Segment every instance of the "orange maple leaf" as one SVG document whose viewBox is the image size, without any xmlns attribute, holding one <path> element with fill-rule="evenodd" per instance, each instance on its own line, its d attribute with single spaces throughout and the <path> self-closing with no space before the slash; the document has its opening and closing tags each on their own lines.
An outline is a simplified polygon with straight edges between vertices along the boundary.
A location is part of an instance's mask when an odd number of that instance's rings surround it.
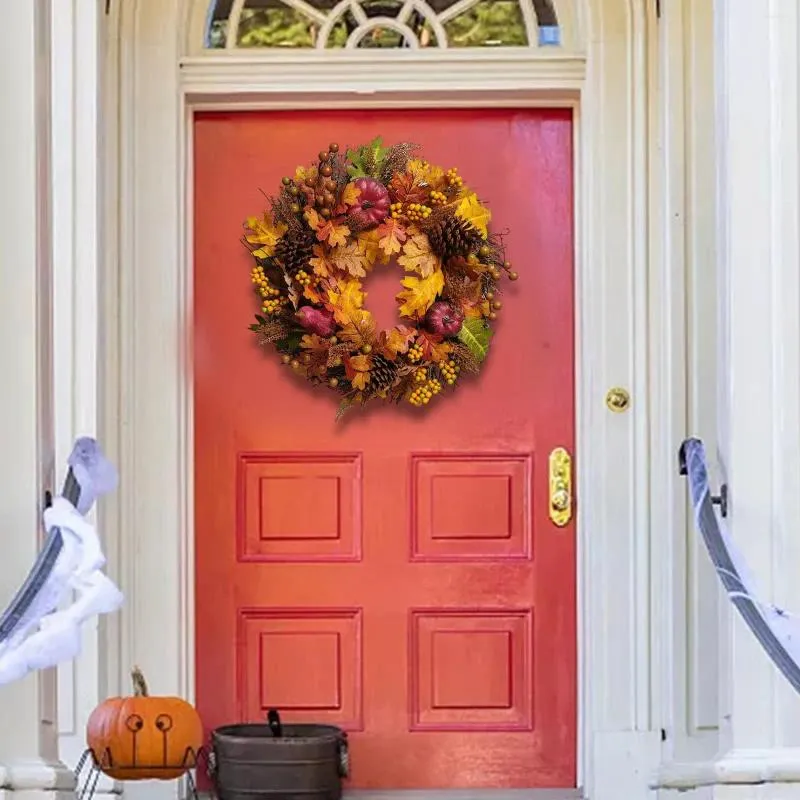
<svg viewBox="0 0 800 800">
<path fill-rule="evenodd" d="M 379 241 L 380 237 L 377 229 L 372 229 L 360 233 L 357 239 L 359 248 L 365 259 L 367 266 L 372 266 L 379 260 L 384 263 L 388 260 L 379 245 Z"/>
<path fill-rule="evenodd" d="M 350 241 L 343 245 L 335 248 L 330 252 L 330 259 L 336 268 L 355 277 L 362 277 L 366 276 L 366 259 L 364 255 L 361 251 L 356 241 Z"/>
<path fill-rule="evenodd" d="M 388 257 L 400 252 L 403 243 L 406 239 L 407 235 L 405 229 L 396 219 L 388 218 L 377 228 L 377 234 L 379 238 L 378 246 Z"/>
<path fill-rule="evenodd" d="M 443 188 L 445 184 L 445 175 L 444 170 L 440 167 L 432 165 L 428 162 L 418 159 L 411 159 L 408 164 L 407 170 L 413 177 L 415 181 L 422 183 L 426 183 L 431 190 L 437 190 Z"/>
<path fill-rule="evenodd" d="M 360 349 L 366 345 L 372 345 L 375 339 L 377 326 L 374 318 L 369 311 L 362 309 L 357 309 L 351 312 L 349 322 L 341 328 L 338 335 L 343 342 L 347 342 Z"/>
<path fill-rule="evenodd" d="M 352 279 L 346 282 L 337 284 L 336 288 L 328 288 L 328 302 L 334 312 L 335 320 L 342 325 L 348 325 L 354 313 L 362 308 L 365 296 L 359 280 Z"/>
<path fill-rule="evenodd" d="M 421 318 L 434 302 L 438 294 L 442 291 L 444 284 L 444 278 L 441 270 L 436 270 L 427 277 L 408 276 L 402 279 L 401 283 L 406 288 L 397 295 L 397 299 L 402 303 L 399 309 L 399 315 L 408 318 Z"/>
<path fill-rule="evenodd" d="M 319 352 L 323 351 L 326 353 L 330 346 L 330 339 L 324 339 L 316 334 L 305 334 L 302 338 L 300 343 L 301 347 L 312 351 Z"/>
<path fill-rule="evenodd" d="M 343 191 L 341 199 L 342 204 L 346 206 L 353 206 L 357 205 L 361 192 L 354 182 L 351 182 L 346 185 Z"/>
<path fill-rule="evenodd" d="M 430 189 L 419 185 L 419 177 L 405 171 L 405 173 L 396 173 L 389 183 L 387 188 L 392 192 L 398 202 L 413 203 L 424 203 L 428 200 Z"/>
<path fill-rule="evenodd" d="M 330 246 L 337 246 L 345 244 L 350 233 L 349 228 L 343 224 L 338 224 L 332 220 L 326 220 L 320 216 L 316 210 L 312 208 L 306 208 L 304 215 L 310 227 L 316 232 L 316 236 L 319 241 L 327 241 Z"/>
<path fill-rule="evenodd" d="M 347 378 L 355 389 L 361 390 L 365 389 L 371 378 L 369 371 L 372 367 L 372 360 L 371 356 L 365 355 L 358 355 L 345 358 L 345 370 Z"/>
<path fill-rule="evenodd" d="M 282 223 L 276 223 L 272 218 L 269 213 L 265 212 L 262 218 L 250 217 L 246 220 L 245 228 L 251 232 L 246 234 L 246 241 L 251 244 L 261 244 L 260 248 L 253 250 L 253 255 L 258 258 L 267 258 L 273 254 L 277 242 L 286 231 L 288 227 Z"/>
<path fill-rule="evenodd" d="M 303 296 L 314 304 L 319 304 L 324 303 L 324 297 L 319 290 L 314 284 L 305 285 L 303 292 Z"/>
<path fill-rule="evenodd" d="M 428 238 L 423 232 L 414 235 L 406 241 L 403 247 L 403 255 L 397 259 L 399 265 L 409 272 L 417 272 L 425 279 L 441 266 L 438 257 L 432 252 Z"/>
<path fill-rule="evenodd" d="M 416 342 L 423 350 L 423 358 L 430 361 L 439 362 L 443 361 L 451 351 L 451 345 L 446 341 L 444 341 L 442 336 L 428 333 L 421 330 L 418 336 Z"/>
<path fill-rule="evenodd" d="M 309 264 L 313 267 L 314 273 L 322 277 L 326 277 L 332 274 L 333 270 L 335 269 L 335 265 L 330 258 L 326 249 L 323 245 L 314 245 L 313 250 L 314 256 L 309 259 Z"/>
<path fill-rule="evenodd" d="M 470 318 L 480 318 L 487 317 L 491 311 L 489 300 L 480 300 L 476 302 L 470 302 L 464 303 L 462 307 L 465 317 Z"/>
<path fill-rule="evenodd" d="M 411 343 L 416 335 L 416 329 L 408 327 L 403 325 L 399 325 L 389 330 L 383 330 L 380 334 L 380 345 L 382 353 L 393 362 L 398 354 L 407 352 Z"/>
<path fill-rule="evenodd" d="M 468 193 L 470 194 L 465 195 L 456 208 L 456 216 L 474 227 L 481 235 L 485 239 L 488 234 L 488 224 L 491 219 L 491 212 L 479 202 L 477 195 L 473 192 Z"/>
</svg>

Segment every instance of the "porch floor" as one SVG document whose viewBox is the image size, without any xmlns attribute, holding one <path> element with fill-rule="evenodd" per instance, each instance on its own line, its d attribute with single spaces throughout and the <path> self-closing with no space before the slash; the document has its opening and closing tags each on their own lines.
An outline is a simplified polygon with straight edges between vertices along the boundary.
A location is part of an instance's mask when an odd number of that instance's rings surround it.
<svg viewBox="0 0 800 800">
<path fill-rule="evenodd" d="M 393 791 L 371 790 L 351 790 L 345 792 L 344 800 L 580 800 L 584 797 L 579 789 L 525 789 L 517 790 L 499 789 L 495 790 L 487 789 L 477 790 L 460 789 L 456 790 L 401 790 Z"/>
</svg>

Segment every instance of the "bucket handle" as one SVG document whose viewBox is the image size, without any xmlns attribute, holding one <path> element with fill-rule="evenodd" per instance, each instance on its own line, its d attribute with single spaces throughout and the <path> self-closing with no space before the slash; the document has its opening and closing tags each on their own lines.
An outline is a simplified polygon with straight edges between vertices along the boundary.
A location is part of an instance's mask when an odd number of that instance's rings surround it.
<svg viewBox="0 0 800 800">
<path fill-rule="evenodd" d="M 277 709 L 269 709 L 267 715 L 267 722 L 274 738 L 281 738 L 283 735 L 283 728 L 279 713 Z"/>
<path fill-rule="evenodd" d="M 337 745 L 338 757 L 338 770 L 340 777 L 345 778 L 349 777 L 350 771 L 349 743 L 348 740 L 347 733 L 343 731 L 338 739 Z"/>
<path fill-rule="evenodd" d="M 206 773 L 208 777 L 214 781 L 216 777 L 217 765 L 216 752 L 212 748 L 207 754 L 206 761 Z"/>
</svg>

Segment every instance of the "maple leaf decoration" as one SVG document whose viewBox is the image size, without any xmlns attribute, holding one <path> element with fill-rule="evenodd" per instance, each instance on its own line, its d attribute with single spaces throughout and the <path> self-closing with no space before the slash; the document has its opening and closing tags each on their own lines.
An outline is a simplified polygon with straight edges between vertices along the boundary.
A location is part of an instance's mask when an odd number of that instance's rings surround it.
<svg viewBox="0 0 800 800">
<path fill-rule="evenodd" d="M 336 269 L 349 274 L 355 277 L 362 277 L 366 276 L 366 258 L 360 249 L 357 241 L 350 241 L 345 244 L 333 249 L 330 254 L 330 259 Z"/>
<path fill-rule="evenodd" d="M 403 243 L 407 237 L 406 231 L 403 227 L 396 219 L 389 218 L 377 228 L 378 242 L 378 247 L 385 255 L 390 256 L 400 252 Z"/>
<path fill-rule="evenodd" d="M 441 266 L 438 258 L 431 250 L 428 238 L 424 233 L 418 233 L 407 240 L 403 248 L 403 254 L 397 259 L 399 265 L 409 272 L 417 272 L 424 278 L 428 277 Z"/>
<path fill-rule="evenodd" d="M 326 242 L 331 246 L 336 246 L 345 245 L 350 234 L 350 230 L 347 225 L 337 223 L 333 220 L 327 220 L 320 216 L 316 210 L 312 208 L 305 209 L 304 215 L 311 229 L 315 231 L 317 239 L 322 242 Z"/>
<path fill-rule="evenodd" d="M 399 325 L 387 331 L 381 331 L 380 336 L 380 348 L 382 353 L 391 360 L 395 360 L 398 355 L 408 352 L 411 343 L 415 338 L 417 333 L 416 329 L 403 325 Z"/>
<path fill-rule="evenodd" d="M 253 250 L 252 255 L 257 258 L 265 259 L 273 255 L 278 241 L 287 230 L 287 226 L 282 223 L 276 224 L 272 219 L 269 214 L 265 212 L 262 218 L 250 217 L 246 220 L 245 228 L 251 232 L 246 233 L 246 241 L 251 244 L 258 244 L 262 246 Z"/>
<path fill-rule="evenodd" d="M 422 350 L 425 359 L 438 363 L 445 359 L 451 350 L 451 346 L 442 336 L 421 331 L 417 339 L 416 343 Z"/>
<path fill-rule="evenodd" d="M 312 251 L 314 255 L 308 262 L 313 269 L 315 274 L 322 277 L 326 277 L 332 275 L 335 271 L 336 265 L 330 257 L 328 252 L 324 246 L 320 245 L 314 245 Z"/>
<path fill-rule="evenodd" d="M 359 188 L 354 182 L 350 182 L 346 186 L 342 194 L 341 201 L 343 205 L 350 207 L 357 206 L 361 191 Z"/>
<path fill-rule="evenodd" d="M 349 322 L 340 330 L 339 337 L 342 341 L 352 344 L 355 349 L 360 349 L 366 346 L 371 346 L 375 340 L 377 330 L 377 326 L 373 316 L 368 310 L 358 309 L 351 313 Z"/>
<path fill-rule="evenodd" d="M 365 296 L 363 292 L 359 281 L 354 279 L 348 281 L 336 289 L 328 289 L 328 301 L 333 311 L 336 321 L 343 326 L 349 324 L 355 313 L 362 308 Z"/>
<path fill-rule="evenodd" d="M 330 345 L 330 340 L 314 334 L 308 335 L 302 337 L 300 344 L 304 351 L 304 362 L 308 372 L 321 378 L 327 370 Z"/>
<path fill-rule="evenodd" d="M 318 162 L 296 168 L 293 177 L 282 178 L 279 194 L 269 199 L 267 212 L 245 220 L 245 240 L 256 262 L 249 273 L 260 310 L 250 328 L 261 345 L 273 345 L 294 374 L 334 390 L 341 398 L 336 420 L 349 408 L 377 400 L 426 406 L 443 392 L 458 388 L 463 377 L 479 373 L 492 345 L 493 323 L 509 304 L 501 295 L 501 279 L 518 279 L 508 263 L 503 236 L 489 234 L 490 211 L 452 166 L 446 170 L 414 155 L 419 148 L 407 142 L 385 145 L 379 136 L 368 143 L 344 149 L 333 143 L 319 153 Z M 398 315 L 404 322 L 381 330 L 369 308 L 363 283 L 374 269 L 394 263 L 404 271 L 396 298 Z"/>
<path fill-rule="evenodd" d="M 442 270 L 437 270 L 425 277 L 408 276 L 402 279 L 401 283 L 406 288 L 397 295 L 397 299 L 402 302 L 398 312 L 401 316 L 412 319 L 421 319 L 435 301 L 437 296 L 442 290 L 444 286 L 444 276 Z"/>
<path fill-rule="evenodd" d="M 372 367 L 372 359 L 370 355 L 361 355 L 351 356 L 345 359 L 345 370 L 347 378 L 351 383 L 354 389 L 364 390 L 371 379 L 370 370 Z"/>
<path fill-rule="evenodd" d="M 473 226 L 481 235 L 485 239 L 488 235 L 488 224 L 491 218 L 491 212 L 480 203 L 475 193 L 469 193 L 461 200 L 456 209 L 456 216 Z"/>
<path fill-rule="evenodd" d="M 430 188 L 421 185 L 422 178 L 406 172 L 407 173 L 396 173 L 389 183 L 388 187 L 395 197 L 397 202 L 410 203 L 425 203 L 429 200 Z"/>
<path fill-rule="evenodd" d="M 386 263 L 387 259 L 380 246 L 380 239 L 379 228 L 360 233 L 357 238 L 359 250 L 365 258 L 365 267 L 371 267 L 377 262 Z"/>
</svg>

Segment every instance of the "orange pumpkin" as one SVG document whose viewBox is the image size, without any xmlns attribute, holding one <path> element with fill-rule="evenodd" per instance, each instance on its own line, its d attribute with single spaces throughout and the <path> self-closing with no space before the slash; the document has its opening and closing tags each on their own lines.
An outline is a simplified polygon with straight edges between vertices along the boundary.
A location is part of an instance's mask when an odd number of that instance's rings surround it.
<svg viewBox="0 0 800 800">
<path fill-rule="evenodd" d="M 203 725 L 193 705 L 178 697 L 150 696 L 142 673 L 136 666 L 131 673 L 134 691 L 133 696 L 109 698 L 95 708 L 87 722 L 87 743 L 100 769 L 107 775 L 117 780 L 176 779 L 194 766 L 197 753 L 203 742 Z"/>
</svg>

